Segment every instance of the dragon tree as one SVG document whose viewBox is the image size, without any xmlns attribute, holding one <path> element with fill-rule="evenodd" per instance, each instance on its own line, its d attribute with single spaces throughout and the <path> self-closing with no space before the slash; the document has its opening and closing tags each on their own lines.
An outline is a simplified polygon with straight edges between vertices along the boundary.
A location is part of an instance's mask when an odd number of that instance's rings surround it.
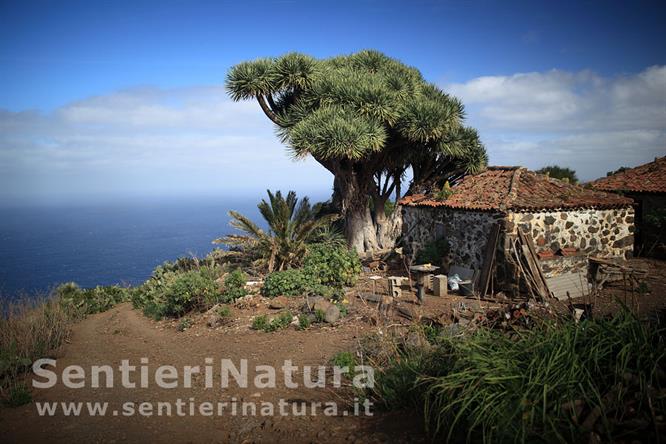
<svg viewBox="0 0 666 444">
<path fill-rule="evenodd" d="M 487 164 L 486 152 L 475 130 L 464 125 L 464 107 L 460 101 L 425 80 L 418 70 L 375 50 L 365 50 L 351 55 L 320 59 L 297 53 L 291 53 L 275 58 L 265 58 L 243 62 L 230 68 L 225 85 L 233 101 L 255 99 L 265 114 L 276 126 L 278 135 L 296 158 L 311 156 L 334 176 L 333 201 L 345 222 L 345 233 L 349 246 L 362 253 L 393 247 L 399 232 L 399 210 L 386 216 L 385 203 L 394 196 L 400 198 L 405 177 L 411 177 L 407 193 L 440 187 L 450 178 L 482 170 Z"/>
</svg>

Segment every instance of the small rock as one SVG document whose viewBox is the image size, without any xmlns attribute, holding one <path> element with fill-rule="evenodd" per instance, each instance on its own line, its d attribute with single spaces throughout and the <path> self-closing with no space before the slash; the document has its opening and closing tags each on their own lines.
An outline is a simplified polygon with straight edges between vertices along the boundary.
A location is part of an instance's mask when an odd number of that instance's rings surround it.
<svg viewBox="0 0 666 444">
<path fill-rule="evenodd" d="M 208 327 L 213 328 L 220 326 L 226 323 L 228 321 L 224 317 L 220 316 L 218 312 L 221 308 L 221 304 L 216 304 L 206 312 L 206 323 Z"/>
<path fill-rule="evenodd" d="M 283 309 L 287 306 L 289 301 L 288 300 L 285 296 L 279 296 L 270 300 L 269 307 L 269 308 L 274 309 Z"/>
<path fill-rule="evenodd" d="M 256 297 L 252 295 L 248 295 L 237 299 L 234 303 L 234 305 L 239 308 L 254 308 L 259 306 L 259 303 L 258 298 L 254 298 Z"/>
<path fill-rule="evenodd" d="M 222 317 L 217 314 L 210 314 L 206 319 L 206 323 L 208 327 L 213 328 L 220 326 L 224 323 L 224 321 Z"/>
<path fill-rule="evenodd" d="M 328 323 L 332 324 L 338 321 L 340 317 L 340 311 L 338 307 L 334 305 L 329 303 L 329 307 L 326 309 L 325 314 L 325 321 Z"/>
<path fill-rule="evenodd" d="M 324 312 L 327 312 L 329 308 L 333 305 L 327 300 L 322 297 L 322 298 L 316 301 L 313 305 L 314 312 L 315 311 L 320 310 Z"/>
<path fill-rule="evenodd" d="M 314 305 L 318 302 L 325 299 L 324 297 L 320 296 L 308 296 L 310 297 L 306 297 L 306 305 L 302 308 L 305 310 L 314 310 Z"/>
</svg>

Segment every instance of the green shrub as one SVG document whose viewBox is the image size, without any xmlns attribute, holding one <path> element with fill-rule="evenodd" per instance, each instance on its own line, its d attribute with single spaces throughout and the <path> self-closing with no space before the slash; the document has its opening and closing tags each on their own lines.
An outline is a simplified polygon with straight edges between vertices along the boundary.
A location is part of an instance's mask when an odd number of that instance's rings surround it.
<svg viewBox="0 0 666 444">
<path fill-rule="evenodd" d="M 77 316 L 82 316 L 102 312 L 107 310 L 119 303 L 129 300 L 131 294 L 129 289 L 117 286 L 100 286 L 90 289 L 82 289 L 76 283 L 70 282 L 58 286 L 55 291 L 55 295 L 66 310 Z"/>
<path fill-rule="evenodd" d="M 231 310 L 228 306 L 224 305 L 225 306 L 220 306 L 217 310 L 217 314 L 222 317 L 227 317 L 231 316 Z"/>
<path fill-rule="evenodd" d="M 313 296 L 322 296 L 327 299 L 332 300 L 340 300 L 344 297 L 344 292 L 343 288 L 339 287 L 329 286 L 314 282 L 315 283 L 309 283 L 305 291 L 308 295 Z"/>
<path fill-rule="evenodd" d="M 340 302 L 335 303 L 340 312 L 341 317 L 346 317 L 348 314 L 348 306 Z"/>
<path fill-rule="evenodd" d="M 284 311 L 279 314 L 270 322 L 268 331 L 274 331 L 278 330 L 283 329 L 289 326 L 293 318 L 292 314 L 288 311 Z"/>
<path fill-rule="evenodd" d="M 325 313 L 323 310 L 319 309 L 318 308 L 315 312 L 315 322 L 320 323 L 326 322 L 325 321 Z"/>
<path fill-rule="evenodd" d="M 244 289 L 247 282 L 247 275 L 238 268 L 227 275 L 224 280 L 224 289 L 220 301 L 226 303 L 232 302 L 241 297 L 247 295 L 247 291 Z"/>
<path fill-rule="evenodd" d="M 311 244 L 304 260 L 304 266 L 300 269 L 292 269 L 270 273 L 267 277 L 262 288 L 262 295 L 269 297 L 273 297 L 281 295 L 291 296 L 300 295 L 307 293 L 313 295 L 320 295 L 330 299 L 340 299 L 343 295 L 342 287 L 347 286 L 353 286 L 361 270 L 361 264 L 357 254 L 343 246 L 332 244 Z"/>
<path fill-rule="evenodd" d="M 216 302 L 219 298 L 219 287 L 214 277 L 203 269 L 189 271 L 181 274 L 177 274 L 171 282 L 163 296 L 164 310 L 164 315 L 178 317 L 196 308 L 201 308 Z"/>
<path fill-rule="evenodd" d="M 298 317 L 298 329 L 301 330 L 305 330 L 310 327 L 311 324 L 309 316 L 306 314 L 300 314 Z"/>
<path fill-rule="evenodd" d="M 279 313 L 276 317 L 269 321 L 268 315 L 261 315 L 255 317 L 252 324 L 252 328 L 256 330 L 260 330 L 266 332 L 271 332 L 283 329 L 289 326 L 292 321 L 293 316 L 288 310 L 283 312 Z"/>
<path fill-rule="evenodd" d="M 308 280 L 302 269 L 288 269 L 290 270 L 279 271 L 271 273 L 266 277 L 261 291 L 264 296 L 269 297 L 274 297 L 282 295 L 289 296 L 294 296 L 303 294 L 308 287 Z"/>
<path fill-rule="evenodd" d="M 353 286 L 355 283 L 361 271 L 361 262 L 356 252 L 347 248 L 348 247 L 323 244 L 314 244 L 309 246 L 308 251 L 305 257 L 303 269 L 306 275 L 312 282 L 333 287 Z"/>
<path fill-rule="evenodd" d="M 164 317 L 178 317 L 195 309 L 202 309 L 216 303 L 221 299 L 220 290 L 217 281 L 220 272 L 219 267 L 204 267 L 184 272 L 165 271 L 163 267 L 159 267 L 154 271 L 153 276 L 138 289 L 132 293 L 132 303 L 137 308 L 142 308 L 145 315 L 155 319 L 160 319 Z"/>
<path fill-rule="evenodd" d="M 143 313 L 145 316 L 154 320 L 159 320 L 163 319 L 167 315 L 165 311 L 165 306 L 157 303 L 153 301 L 148 301 L 143 308 Z"/>
<path fill-rule="evenodd" d="M 28 387 L 25 383 L 17 383 L 10 386 L 4 400 L 4 404 L 9 407 L 18 407 L 30 403 L 32 399 L 31 393 Z"/>
<path fill-rule="evenodd" d="M 189 328 L 193 325 L 194 322 L 189 318 L 184 318 L 182 319 L 181 319 L 177 327 L 177 331 L 182 332 Z"/>
<path fill-rule="evenodd" d="M 336 354 L 331 360 L 331 364 L 340 368 L 347 367 L 351 371 L 353 371 L 356 365 L 356 361 L 355 357 L 352 353 L 347 351 L 343 351 Z"/>
<path fill-rule="evenodd" d="M 251 328 L 255 330 L 265 330 L 267 325 L 269 324 L 268 316 L 266 315 L 257 315 L 253 320 Z"/>
<path fill-rule="evenodd" d="M 416 262 L 419 264 L 423 264 L 430 263 L 436 265 L 441 265 L 443 258 L 447 256 L 450 250 L 450 247 L 446 239 L 442 238 L 439 239 L 427 244 L 420 250 L 418 252 L 416 256 Z"/>
</svg>

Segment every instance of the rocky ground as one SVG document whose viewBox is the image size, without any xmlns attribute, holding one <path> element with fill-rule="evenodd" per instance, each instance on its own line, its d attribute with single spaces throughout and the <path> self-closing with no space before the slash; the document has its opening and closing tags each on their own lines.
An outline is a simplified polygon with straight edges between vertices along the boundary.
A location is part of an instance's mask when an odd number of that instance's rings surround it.
<svg viewBox="0 0 666 444">
<path fill-rule="evenodd" d="M 33 403 L 21 407 L 0 409 L 0 434 L 3 442 L 116 442 L 120 441 L 189 442 L 426 442 L 420 419 L 409 412 L 383 412 L 373 408 L 373 416 L 344 415 L 341 410 L 353 408 L 354 393 L 347 387 L 306 388 L 303 383 L 302 366 L 330 365 L 331 358 L 339 352 L 353 350 L 364 335 L 421 321 L 450 325 L 452 318 L 462 323 L 474 322 L 474 316 L 507 305 L 453 295 L 442 297 L 427 296 L 424 305 L 417 305 L 413 293 L 407 292 L 381 315 L 372 295 L 386 293 L 386 279 L 374 282 L 368 277 L 387 273 L 364 273 L 359 283 L 347 296 L 347 315 L 328 322 L 316 323 L 306 330 L 298 330 L 295 325 L 270 333 L 253 330 L 251 326 L 254 317 L 266 314 L 270 317 L 282 311 L 301 312 L 306 301 L 302 298 L 286 298 L 272 301 L 256 295 L 245 298 L 232 306 L 228 315 L 220 317 L 214 312 L 192 315 L 186 324 L 179 320 L 152 321 L 125 303 L 106 312 L 91 316 L 74 326 L 70 340 L 56 356 L 58 376 L 67 365 L 79 365 L 88 371 L 94 364 L 118 367 L 124 358 L 137 366 L 144 357 L 151 376 L 159 365 L 204 367 L 206 358 L 212 358 L 215 364 L 226 357 L 239 367 L 241 359 L 247 359 L 251 381 L 256 374 L 255 365 L 272 365 L 279 369 L 288 358 L 299 368 L 294 377 L 299 387 L 289 389 L 278 374 L 276 388 L 239 387 L 233 384 L 221 390 L 219 373 L 215 371 L 212 388 L 206 388 L 205 376 L 194 374 L 192 388 L 161 389 L 152 380 L 148 388 L 125 388 L 116 380 L 113 388 L 92 388 L 89 374 L 84 388 L 67 388 L 60 379 L 54 388 L 33 390 Z M 178 399 L 213 402 L 224 401 L 285 402 L 290 406 L 305 401 L 338 402 L 339 414 L 332 416 L 235 416 L 227 414 L 211 416 L 122 416 L 122 404 L 126 402 L 174 402 Z M 632 264 L 649 269 L 646 291 L 640 294 L 628 291 L 619 283 L 609 286 L 594 299 L 596 314 L 601 315 L 617 310 L 625 300 L 645 317 L 666 309 L 666 262 L 635 259 Z M 35 404 L 55 401 L 100 401 L 109 403 L 109 411 L 118 410 L 120 414 L 67 416 L 60 412 L 54 416 L 38 416 Z M 553 310 L 567 310 L 563 304 L 553 304 Z M 329 306 L 319 306 L 326 313 Z"/>
</svg>

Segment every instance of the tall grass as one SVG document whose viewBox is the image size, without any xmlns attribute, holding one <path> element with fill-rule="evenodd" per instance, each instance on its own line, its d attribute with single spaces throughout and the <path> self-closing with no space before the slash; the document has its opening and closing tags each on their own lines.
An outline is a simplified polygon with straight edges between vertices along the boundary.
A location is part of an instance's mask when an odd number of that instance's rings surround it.
<svg viewBox="0 0 666 444">
<path fill-rule="evenodd" d="M 68 336 L 71 324 L 89 315 L 107 310 L 119 303 L 129 299 L 130 289 L 115 286 L 99 287 L 84 290 L 73 283 L 59 285 L 48 297 L 26 297 L 6 303 L 0 310 L 0 396 L 5 403 L 11 406 L 20 405 L 30 401 L 30 391 L 24 383 L 22 375 L 28 370 L 36 359 L 53 356 Z"/>
<path fill-rule="evenodd" d="M 463 336 L 441 336 L 435 346 L 427 350 L 400 349 L 378 374 L 374 396 L 387 407 L 418 407 L 423 412 L 427 429 L 434 436 L 447 441 L 488 442 L 576 442 L 588 439 L 593 432 L 604 440 L 656 438 L 662 426 L 666 403 L 664 361 L 665 350 L 661 330 L 642 323 L 626 311 L 610 319 L 588 321 L 577 324 L 573 321 L 545 322 L 529 330 L 515 332 L 509 336 L 503 332 L 484 328 Z"/>
<path fill-rule="evenodd" d="M 52 355 L 57 350 L 67 337 L 70 331 L 71 315 L 58 300 L 49 299 L 24 298 L 8 303 L 4 308 L 4 314 L 0 318 L 0 393 L 7 404 L 14 405 L 29 402 L 30 398 L 28 388 L 22 383 L 21 374 L 29 368 L 34 360 Z"/>
</svg>

